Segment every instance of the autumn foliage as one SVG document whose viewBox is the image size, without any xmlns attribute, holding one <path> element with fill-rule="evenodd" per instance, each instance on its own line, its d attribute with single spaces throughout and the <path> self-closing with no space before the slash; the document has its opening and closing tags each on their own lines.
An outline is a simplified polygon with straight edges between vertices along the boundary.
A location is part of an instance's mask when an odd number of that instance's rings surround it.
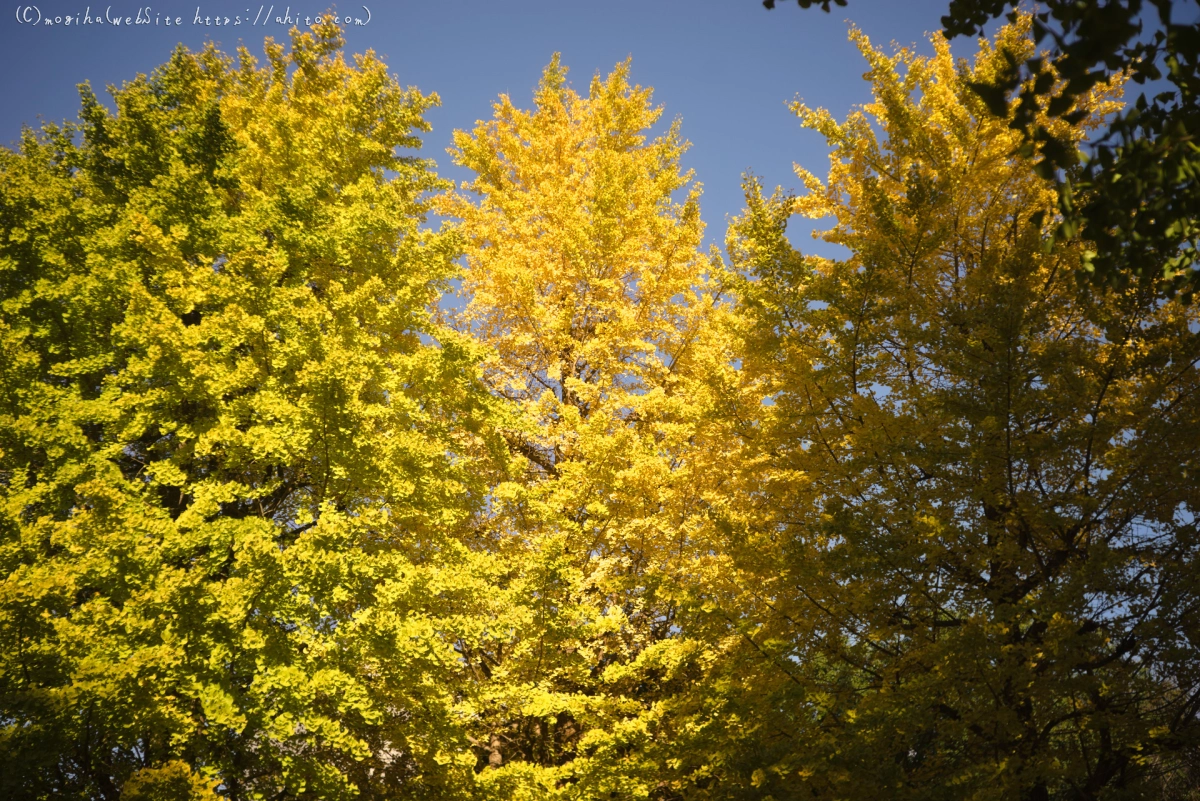
<svg viewBox="0 0 1200 801">
<path fill-rule="evenodd" d="M 455 188 L 415 154 L 433 96 L 402 88 L 371 52 L 347 63 L 332 25 L 266 45 L 266 58 L 179 49 L 158 71 L 115 90 L 112 114 L 83 86 L 80 122 L 26 131 L 19 149 L 0 152 L 0 796 L 15 798 L 134 799 L 1193 799 L 1200 780 L 1200 535 L 1200 313 L 1149 285 L 1100 291 L 1077 280 L 1089 242 L 1055 240 L 1055 189 L 1018 153 L 1020 138 L 969 88 L 1034 50 L 1022 18 L 966 65 L 937 37 L 930 57 L 883 53 L 856 31 L 876 100 L 844 121 L 796 103 L 794 110 L 832 149 L 826 178 L 799 167 L 800 197 L 746 179 L 746 211 L 729 225 L 724 250 L 704 250 L 699 183 L 680 163 L 688 144 L 624 63 L 578 92 L 555 56 L 525 110 L 505 96 L 473 131 L 457 131 L 450 158 L 475 176 Z M 1058 138 L 1078 142 L 1120 105 L 1117 81 L 1083 96 L 1075 124 L 1046 118 Z M 823 237 L 850 254 L 840 261 L 802 255 L 785 235 L 793 214 L 828 221 Z"/>
</svg>

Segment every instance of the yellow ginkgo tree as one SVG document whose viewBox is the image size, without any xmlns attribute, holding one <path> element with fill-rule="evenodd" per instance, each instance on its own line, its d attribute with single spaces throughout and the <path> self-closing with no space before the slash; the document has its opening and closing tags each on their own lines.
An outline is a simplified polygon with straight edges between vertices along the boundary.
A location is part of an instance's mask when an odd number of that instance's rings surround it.
<svg viewBox="0 0 1200 801">
<path fill-rule="evenodd" d="M 824 135 L 833 149 L 827 181 L 800 170 L 807 192 L 798 199 L 748 186 L 749 209 L 731 228 L 729 248 L 742 283 L 746 376 L 769 401 L 747 446 L 760 455 L 756 492 L 742 498 L 730 547 L 756 618 L 755 650 L 729 667 L 747 677 L 745 703 L 764 719 L 760 733 L 733 744 L 740 771 L 727 780 L 781 798 L 997 799 L 1146 798 L 1185 791 L 1200 732 L 1200 575 L 1195 514 L 1200 505 L 1200 319 L 1196 307 L 1159 301 L 1152 285 L 1119 292 L 1084 291 L 1075 280 L 1087 243 L 1053 243 L 1055 191 L 1018 152 L 1019 136 L 990 114 L 969 86 L 1033 52 L 1027 17 L 982 44 L 974 65 L 954 60 L 940 35 L 929 58 L 905 50 L 886 56 L 856 30 L 851 36 L 869 63 L 875 101 L 843 121 L 796 104 L 801 122 Z M 823 237 L 850 250 L 845 259 L 803 257 L 783 237 L 792 213 L 833 220 Z M 1059 118 L 1057 135 L 1079 142 L 1116 107 L 1120 87 L 1102 84 L 1081 100 L 1074 128 Z"/>
<path fill-rule="evenodd" d="M 702 252 L 698 186 L 679 163 L 686 147 L 676 122 L 655 139 L 650 132 L 662 112 L 651 104 L 651 90 L 629 84 L 629 62 L 591 81 L 586 97 L 572 89 L 556 56 L 544 72 L 530 111 L 518 109 L 506 95 L 494 106 L 494 118 L 455 136 L 454 158 L 476 174 L 441 210 L 458 218 L 467 253 L 462 289 L 469 298 L 456 323 L 490 349 L 484 377 L 494 393 L 519 405 L 523 422 L 503 431 L 511 450 L 528 465 L 523 477 L 497 486 L 488 525 L 509 570 L 505 618 L 486 623 L 494 642 L 463 656 L 478 668 L 485 692 L 476 742 L 480 763 L 501 768 L 484 776 L 494 786 L 522 786 L 532 799 L 557 789 L 574 797 L 645 797 L 665 783 L 656 756 L 672 739 L 669 699 L 691 683 L 709 647 L 684 618 L 695 587 L 713 567 L 707 510 L 725 480 L 724 447 L 733 439 L 717 434 L 724 396 L 718 379 L 731 371 L 717 261 Z"/>
<path fill-rule="evenodd" d="M 244 49 L 236 62 L 211 46 L 196 54 L 179 47 L 168 63 L 112 92 L 116 110 L 109 113 L 85 85 L 80 124 L 26 132 L 19 151 L 0 150 L 0 605 L 0 795 L 9 798 L 463 798 L 471 793 L 473 757 L 461 728 L 464 671 L 455 654 L 460 619 L 486 615 L 490 565 L 468 541 L 504 444 L 488 433 L 495 403 L 480 381 L 475 345 L 433 321 L 429 312 L 455 268 L 455 239 L 423 226 L 427 193 L 442 187 L 427 162 L 410 155 L 434 97 L 401 87 L 372 53 L 347 64 L 336 26 L 293 33 L 290 48 L 268 40 L 261 65 Z"/>
</svg>

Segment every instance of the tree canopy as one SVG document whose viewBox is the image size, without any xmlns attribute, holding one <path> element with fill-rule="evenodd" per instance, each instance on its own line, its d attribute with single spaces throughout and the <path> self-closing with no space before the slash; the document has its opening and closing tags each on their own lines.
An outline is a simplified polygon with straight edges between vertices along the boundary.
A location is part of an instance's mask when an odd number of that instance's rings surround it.
<svg viewBox="0 0 1200 801">
<path fill-rule="evenodd" d="M 1200 7 L 1192 0 L 1107 0 L 1103 2 L 1043 0 L 1031 20 L 1030 34 L 1035 42 L 1050 44 L 1044 51 L 1010 49 L 995 71 L 971 84 L 992 113 L 1023 134 L 1017 146 L 1024 154 L 1040 156 L 1034 168 L 1058 185 L 1059 240 L 1070 241 L 1080 231 L 1092 244 L 1080 266 L 1080 274 L 1120 289 L 1137 282 L 1154 284 L 1165 297 L 1180 294 L 1187 303 L 1200 287 L 1200 150 L 1196 140 L 1200 120 Z M 1149 96 L 1144 92 L 1124 110 L 1114 113 L 1101 132 L 1083 145 L 1054 131 L 1053 120 L 1077 123 L 1087 112 L 1076 103 L 1097 85 L 1118 76 L 1156 88 Z M 974 35 L 1003 14 L 1014 23 L 1021 4 L 1007 0 L 950 0 L 947 14 L 940 19 L 946 36 Z M 797 0 L 801 8 L 811 8 L 815 0 Z M 830 11 L 830 0 L 818 0 L 824 11 Z M 765 8 L 774 8 L 775 0 L 764 0 Z"/>
<path fill-rule="evenodd" d="M 759 709 L 779 710 L 774 725 L 792 743 L 763 766 L 774 797 L 1053 798 L 1161 797 L 1180 768 L 1174 754 L 1195 753 L 1200 695 L 1193 613 L 1200 598 L 1196 558 L 1199 326 L 1194 308 L 1161 302 L 1155 285 L 1114 293 L 1081 292 L 1072 277 L 1084 256 L 1082 243 L 1045 251 L 1053 208 L 1055 188 L 1012 152 L 1021 135 L 990 114 L 971 86 L 1005 68 L 1008 53 L 1028 54 L 1027 26 L 1005 28 L 968 71 L 955 64 L 941 36 L 930 59 L 903 52 L 889 57 L 853 32 L 870 66 L 875 102 L 839 124 L 826 112 L 794 106 L 803 123 L 825 135 L 832 149 L 828 180 L 801 171 L 808 193 L 796 200 L 749 185 L 749 210 L 732 228 L 730 254 L 746 274 L 746 372 L 772 400 L 755 441 L 762 498 L 744 511 L 740 560 L 761 610 L 759 637 L 794 681 L 763 682 Z M 834 221 L 824 237 L 854 254 L 839 262 L 800 256 L 782 237 L 791 212 Z M 1080 138 L 1113 109 L 1116 86 L 1097 85 L 1079 105 L 1088 114 L 1055 135 Z"/>
<path fill-rule="evenodd" d="M 371 53 L 346 64 L 335 28 L 294 35 L 289 49 L 268 40 L 264 64 L 242 50 L 236 63 L 211 47 L 197 54 L 178 49 L 162 68 L 113 92 L 117 113 L 109 114 L 84 84 L 80 124 L 26 133 L 20 152 L 2 151 L 3 344 L 0 446 L 3 450 L 0 647 L 2 792 L 6 797 L 153 798 L 190 793 L 236 798 L 381 796 L 452 797 L 470 757 L 450 734 L 461 675 L 447 633 L 450 618 L 485 600 L 486 567 L 466 536 L 504 454 L 483 425 L 495 405 L 479 384 L 476 347 L 432 320 L 428 309 L 454 270 L 455 238 L 423 228 L 424 194 L 441 186 L 428 163 L 395 151 L 416 146 L 432 97 L 401 88 Z"/>
<path fill-rule="evenodd" d="M 450 157 L 473 177 L 454 187 L 414 154 L 436 96 L 401 86 L 372 52 L 347 60 L 332 24 L 265 43 L 265 57 L 179 48 L 159 70 L 113 89 L 113 113 L 84 84 L 79 122 L 26 131 L 18 149 L 0 151 L 0 604 L 0 795 L 36 799 L 797 799 L 1195 799 L 1200 780 L 1200 534 L 1200 311 L 1169 296 L 1179 279 L 1159 274 L 1101 290 L 1075 281 L 1099 246 L 1078 234 L 1064 238 L 1060 187 L 1022 130 L 992 113 L 978 89 L 1034 58 L 1033 17 L 1020 16 L 967 63 L 938 35 L 931 57 L 881 51 L 854 29 L 875 100 L 843 121 L 797 102 L 792 110 L 830 143 L 828 173 L 796 168 L 805 193 L 769 192 L 747 175 L 745 212 L 729 223 L 724 250 L 704 251 L 699 182 L 682 164 L 688 143 L 624 62 L 578 91 L 555 55 L 525 110 L 504 95 L 472 131 L 457 131 Z M 1081 88 L 1068 115 L 1038 106 L 1032 122 L 1074 149 L 1119 112 L 1124 81 L 1117 75 Z M 793 214 L 831 222 L 821 236 L 849 253 L 840 260 L 803 255 L 786 236 Z"/>
</svg>

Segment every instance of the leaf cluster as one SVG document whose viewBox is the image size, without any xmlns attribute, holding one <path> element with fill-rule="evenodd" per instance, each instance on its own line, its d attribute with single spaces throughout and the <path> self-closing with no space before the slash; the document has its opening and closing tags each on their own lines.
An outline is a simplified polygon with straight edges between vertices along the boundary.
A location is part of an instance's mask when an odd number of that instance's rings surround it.
<svg viewBox="0 0 1200 801">
<path fill-rule="evenodd" d="M 1115 288 L 1167 278 L 1157 284 L 1165 297 L 1180 296 L 1189 303 L 1200 283 L 1197 253 L 1200 211 L 1200 148 L 1194 138 L 1200 126 L 1200 29 L 1194 20 L 1177 21 L 1200 10 L 1192 2 L 1121 0 L 1093 3 L 1047 0 L 1031 18 L 1033 42 L 1050 44 L 1049 50 L 1022 54 L 1010 52 L 998 70 L 970 84 L 992 113 L 1022 134 L 1020 147 L 1026 157 L 1036 154 L 1039 173 L 1057 184 L 1061 220 L 1056 235 L 1063 242 L 1081 232 L 1096 245 L 1081 267 L 1081 276 Z M 1170 88 L 1147 97 L 1143 92 L 1128 108 L 1107 120 L 1102 133 L 1082 146 L 1056 132 L 1054 120 L 1076 125 L 1087 114 L 1080 104 L 1090 91 L 1115 78 L 1142 84 L 1166 81 Z M 1017 4 L 1006 0 L 952 0 L 942 22 L 946 38 L 979 33 L 986 24 L 1006 13 L 1011 23 L 1017 21 Z"/>
</svg>

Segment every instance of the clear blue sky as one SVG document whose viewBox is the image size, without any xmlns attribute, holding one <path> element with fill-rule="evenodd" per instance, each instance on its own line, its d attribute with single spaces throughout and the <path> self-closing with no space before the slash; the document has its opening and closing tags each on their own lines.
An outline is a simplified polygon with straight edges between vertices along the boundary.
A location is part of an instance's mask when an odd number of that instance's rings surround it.
<svg viewBox="0 0 1200 801">
<path fill-rule="evenodd" d="M 809 105 L 829 108 L 839 118 L 871 97 L 863 60 L 845 36 L 851 20 L 878 44 L 917 45 L 920 52 L 931 52 L 926 33 L 938 30 L 949 0 L 854 0 L 828 14 L 783 0 L 770 12 L 757 0 L 398 0 L 367 0 L 371 22 L 347 31 L 347 51 L 376 50 L 403 83 L 439 93 L 443 104 L 427 116 L 434 130 L 425 137 L 424 155 L 435 159 L 442 174 L 460 181 L 464 176 L 446 156 L 452 131 L 491 115 L 491 104 L 501 92 L 527 107 L 543 67 L 558 50 L 575 86 L 584 91 L 591 76 L 632 55 L 632 79 L 655 88 L 655 102 L 665 107 L 664 122 L 681 116 L 684 136 L 693 144 L 685 161 L 705 187 L 702 208 L 709 242 L 723 242 L 726 218 L 741 210 L 741 174 L 753 170 L 769 186 L 797 187 L 793 162 L 824 175 L 828 151 L 819 135 L 803 130 L 784 104 L 799 96 Z M 260 54 L 264 35 L 286 40 L 287 26 L 275 22 L 290 6 L 275 4 L 267 24 L 250 25 L 260 5 L 226 0 L 146 5 L 68 0 L 36 0 L 4 6 L 0 27 L 0 143 L 13 143 L 24 123 L 75 117 L 79 105 L 75 84 L 88 79 L 98 93 L 163 63 L 177 41 L 196 49 L 209 37 L 231 52 L 240 40 Z M 101 15 L 110 15 L 159 18 L 159 25 L 23 25 L 18 18 Z M 198 8 L 201 16 L 244 17 L 242 26 L 218 27 L 193 24 Z M 290 13 L 316 15 L 329 7 L 323 1 L 290 7 Z M 954 49 L 964 55 L 974 54 L 976 42 L 959 38 Z M 810 253 L 825 249 L 802 235 L 792 239 Z M 340 3 L 336 10 L 366 18 L 363 7 Z M 182 27 L 165 27 L 161 18 L 182 16 Z"/>
</svg>

